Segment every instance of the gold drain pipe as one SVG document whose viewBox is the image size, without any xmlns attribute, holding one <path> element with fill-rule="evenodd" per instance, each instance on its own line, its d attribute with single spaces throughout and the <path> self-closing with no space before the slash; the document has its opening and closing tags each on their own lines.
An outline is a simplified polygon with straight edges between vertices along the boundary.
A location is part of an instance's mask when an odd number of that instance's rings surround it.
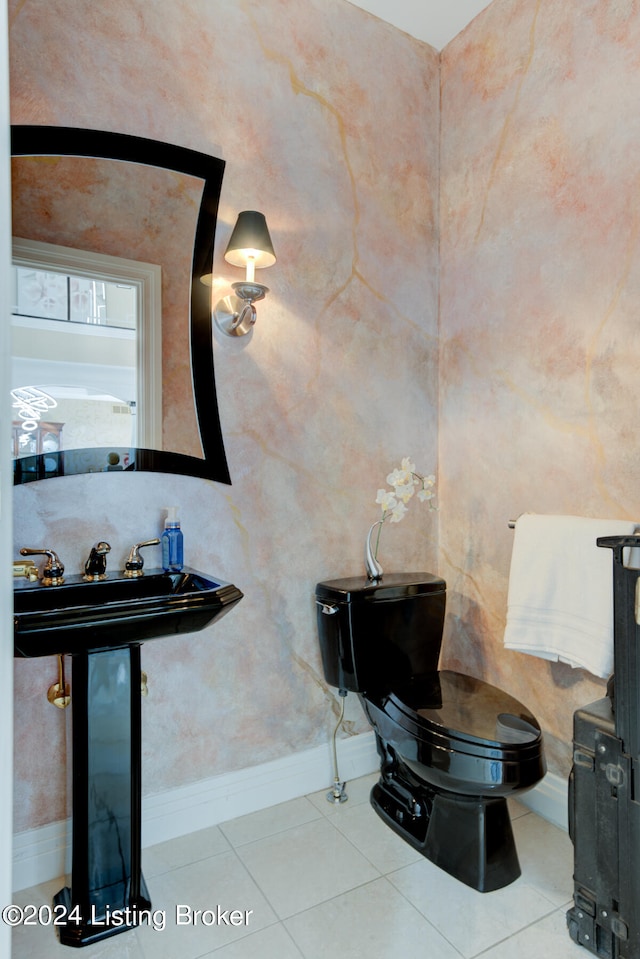
<svg viewBox="0 0 640 959">
<path fill-rule="evenodd" d="M 64 664 L 64 657 L 58 654 L 58 659 L 59 677 L 58 682 L 50 686 L 47 693 L 47 697 L 49 702 L 59 708 L 64 709 L 69 705 L 71 700 L 69 684 L 65 681 Z"/>
</svg>

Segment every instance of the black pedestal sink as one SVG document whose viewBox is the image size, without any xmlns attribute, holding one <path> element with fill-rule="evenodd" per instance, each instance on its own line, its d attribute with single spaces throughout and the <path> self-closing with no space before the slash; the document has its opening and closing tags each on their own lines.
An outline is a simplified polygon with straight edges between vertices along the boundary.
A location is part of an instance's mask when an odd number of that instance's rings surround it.
<svg viewBox="0 0 640 959">
<path fill-rule="evenodd" d="M 73 946 L 83 946 L 137 925 L 151 905 L 141 869 L 141 690 L 140 643 L 165 636 L 197 631 L 217 620 L 239 602 L 243 594 L 233 585 L 187 568 L 177 574 L 151 569 L 143 577 L 112 579 L 88 583 L 79 576 L 68 577 L 62 586 L 43 587 L 39 582 L 14 587 L 14 655 L 21 658 L 71 654 L 72 658 L 72 739 L 73 743 L 72 832 L 72 884 L 61 889 L 54 900 L 67 922 L 58 927 L 61 943 Z"/>
</svg>

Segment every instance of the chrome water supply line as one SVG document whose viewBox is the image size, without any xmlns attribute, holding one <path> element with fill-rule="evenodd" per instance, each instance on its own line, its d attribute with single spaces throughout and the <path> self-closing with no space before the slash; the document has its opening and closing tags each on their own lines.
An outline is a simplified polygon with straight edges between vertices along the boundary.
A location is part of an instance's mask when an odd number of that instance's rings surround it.
<svg viewBox="0 0 640 959">
<path fill-rule="evenodd" d="M 348 801 L 348 796 L 345 790 L 346 782 L 340 782 L 338 767 L 336 741 L 337 733 L 343 721 L 345 706 L 345 699 L 347 695 L 347 690 L 341 688 L 338 693 L 341 698 L 341 707 L 339 719 L 334 729 L 332 739 L 332 749 L 334 773 L 334 779 L 333 786 L 326 795 L 326 800 L 334 804 L 340 804 Z"/>
</svg>

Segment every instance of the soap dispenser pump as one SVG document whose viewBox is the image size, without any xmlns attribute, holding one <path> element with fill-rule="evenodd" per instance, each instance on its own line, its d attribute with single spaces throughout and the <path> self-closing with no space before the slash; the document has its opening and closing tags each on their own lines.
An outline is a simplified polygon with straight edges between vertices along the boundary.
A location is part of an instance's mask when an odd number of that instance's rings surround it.
<svg viewBox="0 0 640 959">
<path fill-rule="evenodd" d="M 167 517 L 165 521 L 165 527 L 161 537 L 162 553 L 162 564 L 164 570 L 174 572 L 182 570 L 184 561 L 183 556 L 183 535 L 180 526 L 177 507 L 169 507 L 167 510 Z"/>
</svg>

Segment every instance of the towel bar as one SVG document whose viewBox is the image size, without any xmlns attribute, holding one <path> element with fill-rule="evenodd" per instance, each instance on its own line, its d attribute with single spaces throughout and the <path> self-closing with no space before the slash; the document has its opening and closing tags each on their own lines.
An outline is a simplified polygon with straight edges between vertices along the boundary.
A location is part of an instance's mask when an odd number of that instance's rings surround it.
<svg viewBox="0 0 640 959">
<path fill-rule="evenodd" d="M 508 520 L 507 524 L 509 529 L 515 529 L 516 524 L 516 520 Z M 640 534 L 640 525 L 637 525 L 633 535 L 637 535 Z"/>
</svg>

